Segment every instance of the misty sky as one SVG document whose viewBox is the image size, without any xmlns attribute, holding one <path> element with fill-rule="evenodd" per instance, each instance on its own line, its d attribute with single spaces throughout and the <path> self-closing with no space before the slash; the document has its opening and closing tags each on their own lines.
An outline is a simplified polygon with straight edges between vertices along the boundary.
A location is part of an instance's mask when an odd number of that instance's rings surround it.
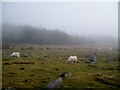
<svg viewBox="0 0 120 90">
<path fill-rule="evenodd" d="M 2 4 L 2 19 L 3 23 L 6 22 L 12 24 L 24 24 L 31 25 L 39 27 L 44 27 L 50 29 L 59 29 L 73 35 L 99 35 L 116 36 L 114 37 L 118 36 L 118 7 L 117 2 L 83 2 L 55 2 L 37 2 L 39 3 L 31 2 L 18 2 L 14 3 L 10 2 L 7 2 Z"/>
</svg>

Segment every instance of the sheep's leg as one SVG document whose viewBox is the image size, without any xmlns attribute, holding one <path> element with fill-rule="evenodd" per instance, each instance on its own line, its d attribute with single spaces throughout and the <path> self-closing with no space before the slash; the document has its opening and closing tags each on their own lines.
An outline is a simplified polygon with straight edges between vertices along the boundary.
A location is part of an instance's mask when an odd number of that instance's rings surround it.
<svg viewBox="0 0 120 90">
<path fill-rule="evenodd" d="M 74 62 L 77 63 L 77 60 Z"/>
<path fill-rule="evenodd" d="M 66 62 L 69 64 L 69 61 Z"/>
<path fill-rule="evenodd" d="M 77 61 L 74 62 L 77 63 Z"/>
</svg>

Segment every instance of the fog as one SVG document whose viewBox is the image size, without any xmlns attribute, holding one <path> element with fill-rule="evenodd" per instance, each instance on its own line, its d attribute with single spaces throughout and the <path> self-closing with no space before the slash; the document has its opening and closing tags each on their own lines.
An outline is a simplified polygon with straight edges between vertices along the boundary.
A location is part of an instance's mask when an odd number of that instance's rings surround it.
<svg viewBox="0 0 120 90">
<path fill-rule="evenodd" d="M 0 50 L 2 46 L 2 3 L 0 1 Z M 1 56 L 1 55 L 0 54 L 0 56 Z"/>
<path fill-rule="evenodd" d="M 2 36 L 3 46 L 8 45 L 10 45 L 7 43 L 21 43 L 32 44 L 53 45 L 78 45 L 88 47 L 108 47 L 117 48 L 118 46 L 118 3 L 116 2 L 6 2 L 2 3 L 2 32 Z"/>
<path fill-rule="evenodd" d="M 53 29 L 49 30 L 51 29 L 41 28 L 37 28 L 30 25 L 16 25 L 8 24 L 4 23 L 3 25 L 2 23 L 2 35 L 3 47 L 1 48 L 5 49 L 9 46 L 13 44 L 11 43 L 26 44 L 31 44 L 48 45 L 78 45 L 82 47 L 94 47 L 94 48 L 96 47 L 111 48 L 109 47 L 113 48 L 117 48 L 118 46 L 118 42 L 117 38 L 110 37 L 106 36 L 87 36 L 89 37 L 83 36 L 85 37 L 81 36 L 77 36 L 71 35 L 65 32 L 66 31 L 62 31 L 59 29 Z"/>
<path fill-rule="evenodd" d="M 117 2 L 15 2 L 4 2 L 2 6 L 2 21 L 3 23 L 7 23 L 21 25 L 27 24 L 25 25 L 31 25 L 37 27 L 44 27 L 48 29 L 59 29 L 66 32 L 71 35 L 84 36 L 99 36 L 97 35 L 107 36 L 118 37 L 118 7 Z"/>
</svg>

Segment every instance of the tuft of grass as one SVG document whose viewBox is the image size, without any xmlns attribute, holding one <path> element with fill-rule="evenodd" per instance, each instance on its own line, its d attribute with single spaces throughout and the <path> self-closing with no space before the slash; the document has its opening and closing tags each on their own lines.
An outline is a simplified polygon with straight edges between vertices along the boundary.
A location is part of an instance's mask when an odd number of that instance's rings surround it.
<svg viewBox="0 0 120 90">
<path fill-rule="evenodd" d="M 100 73 L 95 76 L 95 80 L 103 83 L 115 86 L 118 86 L 116 87 L 120 86 L 120 78 L 116 76 L 113 74 L 104 74 Z"/>
</svg>

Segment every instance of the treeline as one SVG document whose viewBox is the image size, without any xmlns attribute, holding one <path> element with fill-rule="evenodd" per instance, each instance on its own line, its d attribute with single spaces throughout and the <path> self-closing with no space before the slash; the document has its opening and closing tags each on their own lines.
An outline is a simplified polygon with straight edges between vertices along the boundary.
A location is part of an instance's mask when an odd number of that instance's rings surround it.
<svg viewBox="0 0 120 90">
<path fill-rule="evenodd" d="M 117 38 L 114 38 L 110 36 L 111 37 L 105 36 L 95 36 L 95 35 L 87 37 L 79 36 L 74 36 L 70 35 L 67 33 L 58 29 L 51 30 L 44 28 L 38 28 L 28 25 L 13 25 L 4 23 L 3 25 L 2 23 L 2 45 L 3 47 L 7 45 L 8 46 L 10 46 L 10 44 L 15 43 L 29 44 L 33 44 L 48 45 L 78 45 L 86 47 L 113 47 L 117 48 L 118 46 L 118 42 Z"/>
<path fill-rule="evenodd" d="M 17 43 L 32 44 L 41 44 L 45 45 L 43 44 L 58 45 L 63 45 L 67 44 L 65 45 L 69 44 L 71 45 L 80 44 L 80 41 L 78 37 L 71 36 L 65 32 L 64 31 L 60 31 L 59 29 L 50 30 L 45 28 L 38 28 L 28 25 L 16 25 L 6 24 L 2 24 L 2 39 L 3 43 Z"/>
</svg>

